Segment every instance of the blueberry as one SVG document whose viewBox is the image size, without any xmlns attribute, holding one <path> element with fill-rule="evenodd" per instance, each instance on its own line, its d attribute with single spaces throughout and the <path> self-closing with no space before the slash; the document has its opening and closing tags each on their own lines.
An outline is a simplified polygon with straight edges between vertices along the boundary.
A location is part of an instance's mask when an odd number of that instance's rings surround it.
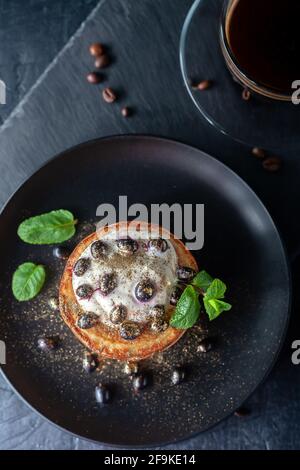
<svg viewBox="0 0 300 470">
<path fill-rule="evenodd" d="M 98 323 L 99 323 L 99 316 L 92 312 L 87 312 L 89 313 L 84 313 L 80 315 L 76 322 L 78 327 L 81 329 L 89 329 L 93 327 Z"/>
<path fill-rule="evenodd" d="M 96 401 L 100 404 L 106 404 L 110 402 L 111 400 L 111 393 L 108 387 L 107 386 L 100 383 L 96 386 L 95 391 L 95 395 Z"/>
<path fill-rule="evenodd" d="M 182 294 L 183 293 L 183 289 L 178 286 L 176 286 L 173 290 L 170 299 L 170 304 L 172 305 L 176 305 Z"/>
<path fill-rule="evenodd" d="M 55 350 L 58 348 L 60 340 L 59 341 L 59 337 L 55 336 L 47 336 L 39 338 L 37 343 L 40 350 L 44 352 L 50 352 Z"/>
<path fill-rule="evenodd" d="M 125 306 L 121 304 L 115 306 L 110 313 L 110 321 L 115 324 L 119 324 L 123 322 L 126 318 L 127 314 L 127 310 Z"/>
<path fill-rule="evenodd" d="M 133 340 L 137 338 L 141 333 L 141 332 L 140 328 L 138 324 L 132 321 L 125 321 L 121 324 L 120 329 L 120 335 L 123 339 L 128 340 Z"/>
<path fill-rule="evenodd" d="M 135 295 L 137 299 L 141 302 L 147 302 L 154 296 L 155 290 L 154 284 L 149 280 L 144 280 L 140 282 L 136 285 L 135 291 Z"/>
<path fill-rule="evenodd" d="M 113 291 L 117 285 L 117 281 L 116 276 L 114 273 L 105 273 L 100 277 L 99 282 L 99 288 L 101 292 L 103 295 L 107 295 Z"/>
<path fill-rule="evenodd" d="M 149 379 L 147 375 L 143 373 L 137 373 L 133 378 L 133 382 L 132 380 L 134 390 L 137 391 L 141 390 L 148 386 L 149 384 Z"/>
<path fill-rule="evenodd" d="M 172 371 L 171 380 L 173 384 L 173 385 L 177 385 L 181 383 L 185 380 L 186 376 L 186 372 L 184 368 L 180 367 L 177 367 Z"/>
<path fill-rule="evenodd" d="M 179 280 L 184 281 L 190 281 L 195 277 L 196 273 L 193 269 L 189 267 L 182 266 L 177 268 L 177 276 Z"/>
<path fill-rule="evenodd" d="M 58 246 L 53 249 L 53 256 L 59 259 L 66 259 L 70 256 L 70 252 L 67 248 L 62 246 Z"/>
<path fill-rule="evenodd" d="M 209 352 L 212 348 L 213 347 L 212 342 L 209 338 L 205 338 L 200 342 L 198 347 L 197 350 L 199 352 L 205 353 Z"/>
<path fill-rule="evenodd" d="M 165 309 L 163 305 L 157 305 L 151 308 L 150 308 L 149 312 L 150 316 L 154 319 L 160 319 L 164 318 L 165 314 Z"/>
<path fill-rule="evenodd" d="M 79 298 L 83 299 L 87 299 L 92 296 L 92 295 L 94 291 L 92 287 L 93 286 L 91 286 L 87 284 L 82 284 L 84 285 L 80 285 L 76 290 L 76 294 Z"/>
<path fill-rule="evenodd" d="M 73 269 L 76 276 L 83 276 L 88 269 L 89 269 L 91 262 L 92 261 L 88 258 L 80 258 L 76 263 Z"/>
<path fill-rule="evenodd" d="M 90 373 L 96 370 L 99 364 L 99 362 L 97 354 L 91 353 L 85 353 L 83 360 L 83 368 L 86 372 Z"/>
<path fill-rule="evenodd" d="M 148 243 L 148 250 L 156 252 L 159 252 L 164 253 L 168 248 L 168 244 L 166 240 L 161 238 L 156 238 L 158 239 L 150 239 Z"/>
<path fill-rule="evenodd" d="M 127 239 L 121 239 L 116 242 L 118 249 L 121 255 L 126 256 L 130 256 L 134 254 L 138 249 L 138 245 L 137 241 L 130 238 L 125 238 Z"/>
<path fill-rule="evenodd" d="M 167 329 L 169 325 L 167 321 L 166 321 L 162 318 L 157 318 L 152 321 L 150 326 L 152 331 L 156 332 L 157 333 L 163 332 Z"/>
<path fill-rule="evenodd" d="M 107 247 L 106 243 L 100 240 L 99 240 L 92 243 L 91 248 L 91 253 L 93 258 L 96 259 L 100 259 L 105 256 L 107 255 L 108 248 Z"/>
</svg>

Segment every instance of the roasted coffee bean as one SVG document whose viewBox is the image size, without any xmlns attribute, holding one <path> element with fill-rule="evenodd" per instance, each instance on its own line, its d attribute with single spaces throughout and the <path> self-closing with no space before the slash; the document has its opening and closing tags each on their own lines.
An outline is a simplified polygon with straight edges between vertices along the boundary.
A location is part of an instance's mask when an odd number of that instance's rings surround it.
<svg viewBox="0 0 300 470">
<path fill-rule="evenodd" d="M 97 57 L 102 56 L 105 52 L 105 48 L 102 44 L 98 43 L 94 43 L 90 45 L 89 50 L 91 55 Z"/>
<path fill-rule="evenodd" d="M 115 274 L 113 273 L 105 273 L 100 277 L 99 282 L 99 288 L 100 292 L 104 295 L 107 295 L 113 291 L 117 285 L 117 279 Z"/>
<path fill-rule="evenodd" d="M 127 362 L 124 367 L 124 370 L 125 374 L 130 376 L 134 375 L 138 373 L 138 363 L 131 362 Z"/>
<path fill-rule="evenodd" d="M 121 324 L 120 329 L 120 335 L 123 339 L 128 340 L 133 340 L 137 338 L 141 333 L 140 326 L 136 323 L 132 321 L 125 321 Z"/>
<path fill-rule="evenodd" d="M 126 118 L 132 115 L 132 111 L 131 108 L 127 107 L 123 107 L 121 111 L 122 116 Z"/>
<path fill-rule="evenodd" d="M 93 353 L 85 353 L 83 359 L 83 368 L 86 372 L 91 373 L 96 370 L 99 364 L 99 360 L 97 354 Z"/>
<path fill-rule="evenodd" d="M 251 411 L 247 408 L 243 406 L 244 407 L 241 407 L 234 412 L 234 415 L 240 418 L 243 418 L 249 416 L 251 413 Z"/>
<path fill-rule="evenodd" d="M 137 391 L 141 390 L 148 386 L 149 384 L 149 379 L 147 374 L 143 373 L 139 373 L 134 376 L 132 381 L 134 390 Z"/>
<path fill-rule="evenodd" d="M 110 390 L 107 386 L 100 383 L 96 386 L 95 391 L 95 395 L 96 401 L 100 404 L 106 404 L 110 402 L 112 398 L 112 396 Z"/>
<path fill-rule="evenodd" d="M 149 240 L 148 245 L 148 250 L 151 251 L 164 253 L 168 248 L 168 244 L 167 241 L 161 238 L 156 238 L 158 239 L 153 239 Z"/>
<path fill-rule="evenodd" d="M 165 316 L 165 309 L 163 305 L 157 305 L 149 309 L 149 315 L 154 319 L 163 319 Z"/>
<path fill-rule="evenodd" d="M 84 285 L 80 285 L 76 290 L 76 294 L 79 298 L 83 299 L 87 299 L 91 297 L 92 296 L 94 291 L 92 287 L 93 286 L 91 286 L 87 284 L 82 284 Z"/>
<path fill-rule="evenodd" d="M 89 329 L 93 327 L 98 323 L 99 323 L 99 316 L 92 312 L 89 312 L 81 314 L 77 320 L 77 326 L 81 329 Z"/>
<path fill-rule="evenodd" d="M 103 77 L 100 73 L 96 72 L 90 72 L 92 73 L 88 73 L 86 79 L 87 77 L 87 81 L 92 84 L 98 84 L 102 82 L 103 81 Z"/>
<path fill-rule="evenodd" d="M 157 333 L 160 333 L 166 331 L 169 326 L 168 322 L 166 321 L 162 318 L 157 318 L 152 321 L 150 326 L 151 330 Z"/>
<path fill-rule="evenodd" d="M 130 256 L 132 255 L 138 250 L 139 246 L 137 241 L 130 238 L 125 238 L 127 239 L 121 239 L 116 241 L 117 246 L 120 254 L 124 256 Z"/>
<path fill-rule="evenodd" d="M 204 338 L 199 344 L 197 350 L 199 352 L 205 353 L 209 352 L 212 348 L 213 346 L 212 341 L 208 338 Z"/>
<path fill-rule="evenodd" d="M 59 309 L 59 301 L 57 297 L 50 297 L 48 300 L 48 304 L 51 309 L 54 310 L 54 311 Z"/>
<path fill-rule="evenodd" d="M 115 324 L 119 324 L 123 322 L 126 318 L 127 314 L 127 310 L 125 306 L 120 304 L 115 306 L 110 313 L 110 321 Z"/>
<path fill-rule="evenodd" d="M 53 248 L 53 256 L 59 259 L 68 259 L 70 255 L 70 251 L 66 247 L 60 246 Z"/>
<path fill-rule="evenodd" d="M 81 277 L 79 276 L 83 276 L 90 267 L 91 263 L 91 260 L 88 258 L 80 258 L 76 263 L 73 269 L 75 275 Z"/>
<path fill-rule="evenodd" d="M 153 283 L 149 280 L 148 279 L 142 281 L 138 283 L 135 289 L 135 295 L 137 299 L 141 302 L 148 302 L 154 296 L 155 292 L 155 287 Z"/>
<path fill-rule="evenodd" d="M 37 344 L 39 349 L 44 352 L 50 352 L 55 350 L 58 348 L 60 340 L 59 341 L 59 337 L 55 336 L 47 336 L 39 338 Z"/>
<path fill-rule="evenodd" d="M 171 381 L 173 385 L 177 385 L 183 382 L 186 378 L 186 372 L 184 368 L 182 367 L 176 367 L 172 372 L 171 377 Z"/>
<path fill-rule="evenodd" d="M 252 150 L 252 154 L 257 158 L 260 159 L 264 159 L 266 156 L 266 154 L 264 150 L 258 147 L 254 147 Z"/>
<path fill-rule="evenodd" d="M 188 267 L 180 266 L 182 267 L 178 267 L 177 272 L 177 276 L 179 280 L 188 282 L 192 280 L 195 277 L 196 273 L 192 268 Z"/>
<path fill-rule="evenodd" d="M 170 304 L 175 306 L 180 298 L 183 292 L 183 289 L 181 287 L 177 286 L 173 289 L 170 299 Z"/>
<path fill-rule="evenodd" d="M 107 244 L 104 242 L 100 240 L 96 240 L 98 241 L 93 242 L 91 246 L 91 254 L 94 259 L 98 259 L 102 258 L 107 255 L 108 249 Z"/>
<path fill-rule="evenodd" d="M 203 91 L 208 89 L 212 86 L 212 82 L 209 80 L 202 80 L 202 81 L 198 83 L 197 88 L 198 90 Z"/>
<path fill-rule="evenodd" d="M 242 94 L 242 99 L 245 101 L 249 101 L 251 97 L 251 92 L 246 88 L 244 88 Z"/>
<path fill-rule="evenodd" d="M 110 88 L 105 88 L 102 93 L 103 98 L 105 102 L 110 103 L 112 103 L 116 101 L 117 97 L 116 93 Z"/>
<path fill-rule="evenodd" d="M 95 65 L 96 68 L 103 68 L 107 67 L 110 63 L 110 59 L 108 55 L 107 54 L 103 54 L 96 58 L 94 66 Z"/>
<path fill-rule="evenodd" d="M 275 172 L 279 171 L 282 165 L 281 159 L 279 157 L 273 156 L 275 157 L 270 157 L 265 159 L 262 163 L 263 167 L 266 171 L 275 173 Z"/>
</svg>

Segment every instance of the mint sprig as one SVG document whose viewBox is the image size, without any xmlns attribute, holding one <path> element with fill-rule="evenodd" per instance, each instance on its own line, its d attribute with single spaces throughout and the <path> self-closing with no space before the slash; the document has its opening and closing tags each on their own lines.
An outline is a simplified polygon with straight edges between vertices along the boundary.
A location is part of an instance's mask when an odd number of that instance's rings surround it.
<svg viewBox="0 0 300 470">
<path fill-rule="evenodd" d="M 200 295 L 203 299 L 203 307 L 208 316 L 210 321 L 211 321 L 219 317 L 222 312 L 228 311 L 232 308 L 231 304 L 223 301 L 227 287 L 225 283 L 219 279 L 215 278 L 215 279 L 204 270 L 199 272 L 187 286 L 183 292 L 178 302 L 174 313 L 170 321 L 170 325 L 179 329 L 186 329 L 192 327 L 197 321 L 200 314 L 201 304 L 199 299 Z"/>
</svg>

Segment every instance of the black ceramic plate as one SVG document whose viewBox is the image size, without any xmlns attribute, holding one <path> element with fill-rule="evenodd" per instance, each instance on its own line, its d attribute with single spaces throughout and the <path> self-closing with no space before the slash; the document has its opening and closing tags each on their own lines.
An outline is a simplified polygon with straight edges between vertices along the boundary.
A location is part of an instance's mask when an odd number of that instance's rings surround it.
<svg viewBox="0 0 300 470">
<path fill-rule="evenodd" d="M 182 144 L 158 138 L 131 136 L 105 139 L 84 144 L 62 154 L 37 171 L 14 195 L 3 210 L 0 221 L 1 297 L 0 330 L 7 347 L 7 365 L 3 366 L 3 372 L 15 389 L 33 408 L 56 424 L 83 437 L 109 444 L 143 446 L 177 441 L 209 428 L 238 408 L 269 372 L 280 348 L 287 323 L 289 306 L 289 274 L 284 250 L 278 233 L 268 213 L 256 196 L 242 180 L 222 164 L 198 150 Z M 233 304 L 233 309 L 202 330 L 198 327 L 189 331 L 175 347 L 143 365 L 152 374 L 152 385 L 137 395 L 132 394 L 131 383 L 117 363 L 88 376 L 82 369 L 81 359 L 84 349 L 73 337 L 56 312 L 52 312 L 47 306 L 47 297 L 54 294 L 64 263 L 53 258 L 51 247 L 36 247 L 23 244 L 16 235 L 17 226 L 25 217 L 59 208 L 69 208 L 80 220 L 77 237 L 66 244 L 71 248 L 86 233 L 92 230 L 97 206 L 102 202 L 117 204 L 119 195 L 128 195 L 128 203 L 199 203 L 205 203 L 205 246 L 196 256 L 200 266 L 224 279 L 229 287 L 228 297 Z M 43 293 L 32 302 L 18 303 L 13 299 L 10 290 L 11 276 L 17 265 L 26 260 L 44 263 L 48 271 L 48 280 Z M 62 347 L 50 356 L 37 352 L 36 339 L 45 333 L 61 335 Z M 94 385 L 101 380 L 111 384 L 115 397 L 110 405 L 98 407 L 94 399 Z M 185 364 L 189 371 L 186 383 L 171 387 L 170 380 L 171 368 L 177 364 Z M 199 340 L 206 335 L 215 338 L 214 349 L 205 356 L 196 350 Z"/>
</svg>

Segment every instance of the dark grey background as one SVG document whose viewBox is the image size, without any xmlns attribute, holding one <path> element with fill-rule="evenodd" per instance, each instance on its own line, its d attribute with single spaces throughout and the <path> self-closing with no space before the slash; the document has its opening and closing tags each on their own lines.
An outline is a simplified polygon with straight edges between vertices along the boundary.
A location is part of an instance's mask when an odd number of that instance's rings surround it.
<svg viewBox="0 0 300 470">
<path fill-rule="evenodd" d="M 266 204 L 280 229 L 290 255 L 297 250 L 299 242 L 299 180 L 300 158 L 297 152 L 283 153 L 284 166 L 279 174 L 272 175 L 265 173 L 246 147 L 225 138 L 207 124 L 195 109 L 185 90 L 179 68 L 178 45 L 182 25 L 192 0 L 108 0 L 101 2 L 60 53 L 56 55 L 96 3 L 95 1 L 29 0 L 0 1 L 0 76 L 8 85 L 8 104 L 0 107 L 1 118 L 4 122 L 0 130 L 0 203 L 2 204 L 21 182 L 46 160 L 65 148 L 92 138 L 121 133 L 151 133 L 179 139 L 201 148 L 227 164 L 246 180 Z M 300 264 L 297 260 L 293 265 L 293 277 L 296 288 L 292 312 L 292 321 L 284 349 L 276 366 L 268 379 L 249 400 L 252 415 L 243 419 L 233 416 L 210 431 L 186 442 L 178 444 L 177 449 L 300 449 L 300 368 L 291 364 L 291 341 L 300 338 L 298 313 L 300 301 L 297 286 L 300 279 Z M 0 378 L 0 449 L 95 449 L 101 447 L 70 436 L 58 430 L 39 417 L 19 400 L 4 381 Z M 111 107 L 102 103 L 99 88 L 86 84 L 85 75 L 93 65 L 87 52 L 88 46 L 94 40 L 101 40 L 109 46 L 115 59 L 114 64 L 107 71 L 107 82 L 118 90 L 121 99 Z M 126 121 L 120 115 L 120 107 L 127 103 L 136 108 L 136 114 Z M 53 63 L 44 71 L 53 58 Z"/>
</svg>

